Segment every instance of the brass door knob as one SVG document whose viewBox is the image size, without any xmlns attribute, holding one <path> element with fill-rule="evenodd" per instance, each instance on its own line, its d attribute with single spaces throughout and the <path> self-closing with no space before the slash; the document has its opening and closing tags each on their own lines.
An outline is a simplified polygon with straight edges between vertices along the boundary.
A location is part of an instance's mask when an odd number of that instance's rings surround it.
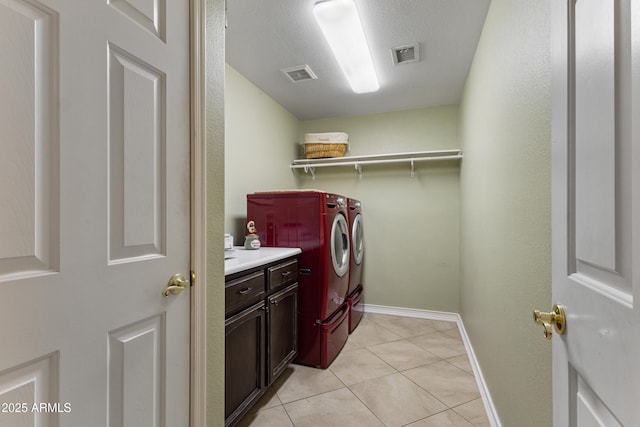
<svg viewBox="0 0 640 427">
<path fill-rule="evenodd" d="M 179 274 L 176 274 L 171 277 L 167 287 L 163 290 L 162 295 L 167 298 L 169 295 L 174 294 L 172 295 L 178 294 L 184 290 L 189 287 L 189 281 L 185 279 L 183 275 Z"/>
<path fill-rule="evenodd" d="M 551 312 L 542 312 L 538 310 L 533 310 L 533 318 L 536 323 L 542 325 L 544 329 L 544 337 L 551 340 L 552 332 L 552 324 L 557 333 L 561 335 L 565 333 L 566 329 L 566 319 L 563 305 L 554 304 Z"/>
</svg>

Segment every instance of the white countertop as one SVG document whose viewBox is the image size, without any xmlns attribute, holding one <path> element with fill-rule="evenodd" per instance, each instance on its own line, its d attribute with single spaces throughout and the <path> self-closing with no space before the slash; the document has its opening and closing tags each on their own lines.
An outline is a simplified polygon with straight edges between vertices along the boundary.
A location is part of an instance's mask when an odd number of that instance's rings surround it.
<svg viewBox="0 0 640 427">
<path fill-rule="evenodd" d="M 262 247 L 256 250 L 247 250 L 243 247 L 237 246 L 233 246 L 235 253 L 231 258 L 225 259 L 225 276 L 263 265 L 293 256 L 301 253 L 301 249 L 296 248 Z"/>
</svg>

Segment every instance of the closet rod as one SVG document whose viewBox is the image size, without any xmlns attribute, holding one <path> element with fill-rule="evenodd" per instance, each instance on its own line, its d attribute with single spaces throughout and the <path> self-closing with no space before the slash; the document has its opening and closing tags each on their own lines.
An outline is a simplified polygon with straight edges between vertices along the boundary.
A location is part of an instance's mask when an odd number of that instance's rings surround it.
<svg viewBox="0 0 640 427">
<path fill-rule="evenodd" d="M 391 159 L 362 160 L 348 161 L 339 161 L 332 163 L 328 162 L 324 163 L 290 164 L 291 169 L 315 168 L 320 167 L 343 166 L 353 166 L 391 163 L 412 162 L 426 161 L 449 160 L 456 160 L 464 158 L 462 154 L 456 155 L 439 156 L 425 157 L 411 157 Z"/>
</svg>

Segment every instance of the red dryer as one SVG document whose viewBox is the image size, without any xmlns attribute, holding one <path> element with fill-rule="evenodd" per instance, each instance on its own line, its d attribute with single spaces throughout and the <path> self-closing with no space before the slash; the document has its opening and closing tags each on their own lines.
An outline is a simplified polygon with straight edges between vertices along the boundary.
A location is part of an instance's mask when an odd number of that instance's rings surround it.
<svg viewBox="0 0 640 427">
<path fill-rule="evenodd" d="M 349 285 L 347 295 L 347 302 L 350 308 L 349 313 L 349 333 L 353 332 L 363 317 L 364 311 L 364 288 L 362 282 L 362 275 L 364 259 L 364 233 L 362 215 L 361 202 L 355 199 L 348 198 L 348 208 L 349 225 L 351 240 L 351 252 L 349 274 Z"/>
<path fill-rule="evenodd" d="M 267 247 L 299 247 L 303 252 L 299 255 L 298 298 L 298 356 L 294 362 L 305 365 L 327 368 L 345 344 L 349 334 L 348 321 L 349 307 L 345 299 L 349 286 L 350 244 L 347 201 L 345 197 L 320 191 L 309 190 L 256 193 L 247 195 L 247 220 L 254 220 L 261 245 Z"/>
</svg>

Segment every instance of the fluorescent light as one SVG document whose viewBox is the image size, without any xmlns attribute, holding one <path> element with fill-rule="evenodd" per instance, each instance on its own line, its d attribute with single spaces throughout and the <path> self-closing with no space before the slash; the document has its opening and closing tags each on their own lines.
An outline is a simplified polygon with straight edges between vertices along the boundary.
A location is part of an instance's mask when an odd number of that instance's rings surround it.
<svg viewBox="0 0 640 427">
<path fill-rule="evenodd" d="M 357 93 L 364 93 L 376 91 L 380 88 L 369 50 L 355 4 L 353 0 L 326 0 L 316 3 L 313 9 L 314 16 L 317 21 L 353 91 Z"/>
</svg>

